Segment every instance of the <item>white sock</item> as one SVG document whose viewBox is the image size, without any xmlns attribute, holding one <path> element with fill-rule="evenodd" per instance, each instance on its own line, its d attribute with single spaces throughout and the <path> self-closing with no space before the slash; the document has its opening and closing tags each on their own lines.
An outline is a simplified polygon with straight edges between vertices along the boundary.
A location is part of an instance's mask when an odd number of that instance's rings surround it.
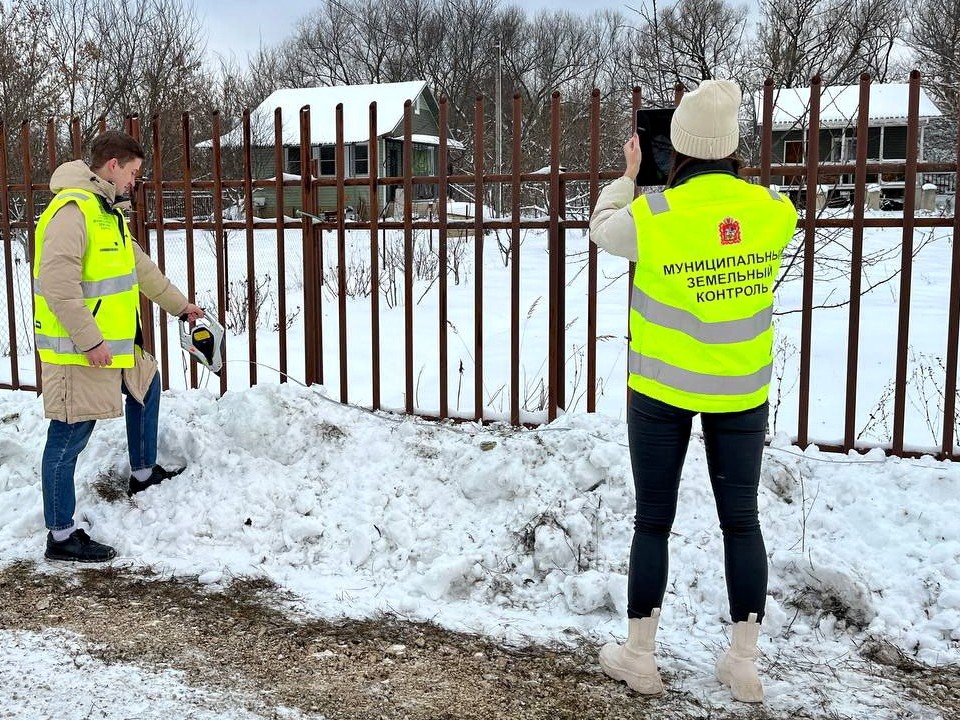
<svg viewBox="0 0 960 720">
<path fill-rule="evenodd" d="M 134 478 L 141 482 L 146 481 L 152 474 L 154 468 L 150 467 L 132 471 Z"/>
<path fill-rule="evenodd" d="M 69 528 L 57 530 L 50 530 L 51 534 L 55 542 L 62 542 L 69 538 L 76 528 L 76 525 L 71 525 Z"/>
</svg>

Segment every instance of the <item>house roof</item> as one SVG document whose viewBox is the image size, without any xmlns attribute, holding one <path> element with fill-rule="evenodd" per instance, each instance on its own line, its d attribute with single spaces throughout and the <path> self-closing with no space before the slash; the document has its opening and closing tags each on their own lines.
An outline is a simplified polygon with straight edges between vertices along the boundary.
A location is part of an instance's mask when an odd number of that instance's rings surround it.
<svg viewBox="0 0 960 720">
<path fill-rule="evenodd" d="M 377 136 L 401 136 L 405 102 L 424 96 L 428 109 L 436 104 L 424 80 L 406 82 L 360 85 L 281 89 L 275 91 L 251 112 L 251 127 L 254 134 L 254 145 L 274 145 L 274 112 L 279 107 L 282 118 L 282 139 L 284 145 L 300 145 L 300 109 L 306 106 L 310 106 L 310 138 L 312 144 L 331 144 L 336 142 L 336 106 L 343 103 L 343 130 L 345 143 L 363 142 L 369 140 L 369 109 L 372 102 L 377 102 Z M 233 146 L 241 144 L 242 130 L 238 127 L 221 137 L 221 144 Z M 198 143 L 198 147 L 212 147 L 212 140 Z M 450 147 L 463 148 L 462 144 L 451 139 Z M 438 144 L 439 138 L 434 138 L 433 144 Z"/>
<path fill-rule="evenodd" d="M 906 125 L 909 97 L 909 84 L 905 83 L 871 84 L 868 119 L 870 125 Z M 820 126 L 826 128 L 856 125 L 859 108 L 859 85 L 823 87 L 820 100 Z M 772 129 L 777 130 L 805 127 L 809 111 L 810 93 L 809 88 L 776 88 L 774 92 L 774 107 L 772 119 Z M 922 87 L 920 91 L 919 118 L 924 119 L 939 117 L 943 115 Z M 761 92 L 753 96 L 759 122 L 762 126 L 762 109 L 763 97 Z"/>
</svg>

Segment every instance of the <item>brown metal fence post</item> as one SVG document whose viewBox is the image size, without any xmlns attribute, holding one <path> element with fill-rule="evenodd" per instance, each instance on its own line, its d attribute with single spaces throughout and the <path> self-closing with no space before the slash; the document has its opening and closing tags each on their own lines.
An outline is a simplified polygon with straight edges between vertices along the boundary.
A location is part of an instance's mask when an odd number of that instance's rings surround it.
<svg viewBox="0 0 960 720">
<path fill-rule="evenodd" d="M 252 181 L 253 170 L 252 165 L 252 138 L 250 110 L 245 108 L 242 115 L 242 133 L 244 213 L 246 248 L 246 256 L 248 327 L 248 354 L 249 386 L 257 384 L 258 373 L 256 341 L 259 310 L 254 258 L 253 192 Z"/>
<path fill-rule="evenodd" d="M 449 412 L 448 365 L 449 361 L 448 338 L 448 231 L 448 195 L 449 191 L 448 178 L 448 130 L 448 99 L 442 96 L 439 103 L 439 128 L 440 138 L 439 142 L 438 215 L 439 226 L 438 249 L 440 267 L 439 272 L 438 325 L 439 367 L 439 381 L 440 419 L 447 419 Z"/>
<path fill-rule="evenodd" d="M 474 174 L 475 210 L 474 226 L 475 242 L 475 288 L 474 351 L 475 371 L 474 418 L 482 421 L 483 413 L 483 325 L 482 321 L 483 303 L 483 272 L 484 218 L 485 211 L 483 179 L 484 167 L 484 102 L 482 96 L 477 96 L 475 104 Z"/>
<path fill-rule="evenodd" d="M 566 392 L 566 253 L 566 180 L 563 171 L 558 164 L 557 193 L 557 211 L 559 215 L 558 221 L 556 274 L 557 290 L 556 296 L 557 304 L 557 347 L 559 351 L 557 371 L 556 396 L 557 406 L 565 411 L 567 407 Z M 552 144 L 558 148 L 558 162 L 561 139 L 561 115 L 560 94 L 555 92 L 554 105 L 552 112 Z"/>
<path fill-rule="evenodd" d="M 511 227 L 511 352 L 510 379 L 511 395 L 510 402 L 511 424 L 517 427 L 520 423 L 520 333 L 521 253 L 521 230 L 520 225 L 521 195 L 522 149 L 521 143 L 522 131 L 522 101 L 519 92 L 513 95 L 512 140 Z"/>
<path fill-rule="evenodd" d="M 342 102 L 336 106 L 335 123 L 336 140 L 335 161 L 337 228 L 338 295 L 339 337 L 340 402 L 348 402 L 347 325 L 346 252 L 345 213 L 346 203 L 344 182 L 345 172 L 344 127 L 344 108 Z"/>
<path fill-rule="evenodd" d="M 130 221 L 135 238 L 147 256 L 151 256 L 151 246 L 147 222 L 147 208 L 146 191 L 143 181 L 138 179 L 131 193 L 132 210 Z M 153 335 L 154 325 L 154 307 L 152 301 L 141 294 L 141 328 L 145 349 L 149 352 L 156 354 Z M 138 116 L 128 116 L 126 123 L 126 132 L 140 143 L 141 140 L 141 124 Z"/>
<path fill-rule="evenodd" d="M 223 200 L 221 138 L 221 126 L 219 112 L 213 111 L 212 116 L 213 207 L 216 256 L 217 303 L 220 324 L 226 329 L 226 314 L 230 300 L 230 279 L 228 250 L 226 236 L 223 223 Z M 219 381 L 221 395 L 227 391 L 227 364 L 228 343 L 224 342 L 222 350 L 223 364 Z"/>
<path fill-rule="evenodd" d="M 13 287 L 14 271 L 13 272 L 12 241 L 9 212 L 8 167 L 6 127 L 4 123 L 0 121 L 0 232 L 2 236 L 4 261 L 6 270 L 6 285 L 5 289 L 8 312 L 8 330 L 10 342 L 11 374 L 11 382 L 10 389 L 18 389 L 20 385 L 19 372 L 19 359 Z M 24 258 L 27 270 L 32 277 L 30 258 Z M 0 384 L 0 388 L 7 388 L 7 384 Z"/>
<path fill-rule="evenodd" d="M 377 102 L 371 102 L 369 112 L 369 139 L 368 154 L 370 225 L 371 296 L 371 348 L 372 406 L 375 411 L 381 408 L 380 378 L 380 303 L 379 268 L 378 228 L 380 208 L 379 197 L 379 135 L 377 127 Z"/>
<path fill-rule="evenodd" d="M 960 183 L 955 182 L 953 204 L 953 219 L 951 277 L 946 356 L 943 425 L 943 431 L 941 451 L 944 457 L 953 457 L 955 444 L 954 429 L 956 418 L 956 408 L 958 355 L 960 343 L 960 210 Z M 957 112 L 957 136 L 956 159 L 957 169 L 960 170 L 960 108 Z"/>
<path fill-rule="evenodd" d="M 816 198 L 818 185 L 820 96 L 821 77 L 817 75 L 811 79 L 810 100 L 805 190 L 803 293 L 803 304 L 801 333 L 800 386 L 798 421 L 798 444 L 804 448 L 808 443 L 812 330 L 812 314 L 816 227 Z"/>
<path fill-rule="evenodd" d="M 80 125 L 79 117 L 74 116 L 71 120 L 70 126 L 70 130 L 72 149 L 72 160 L 82 159 L 82 147 Z"/>
<path fill-rule="evenodd" d="M 559 266 L 562 261 L 560 254 L 560 202 L 559 153 L 559 91 L 554 91 L 551 98 L 551 136 L 549 190 L 549 205 L 550 215 L 548 233 L 549 278 L 548 287 L 549 326 L 548 333 L 548 397 L 547 418 L 550 423 L 557 417 L 559 394 L 559 388 L 562 383 L 564 350 L 561 345 L 559 329 L 563 322 L 563 310 L 560 305 L 559 276 Z"/>
<path fill-rule="evenodd" d="M 310 107 L 305 105 L 300 111 L 301 203 L 302 211 L 303 233 L 304 321 L 305 349 L 305 381 L 307 385 L 322 383 L 322 323 L 320 303 L 320 280 L 318 273 L 316 242 L 312 217 L 315 207 L 315 197 L 312 184 L 312 177 Z"/>
<path fill-rule="evenodd" d="M 166 274 L 165 240 L 163 192 L 163 173 L 162 150 L 160 136 L 160 115 L 154 114 L 151 120 L 152 150 L 152 183 L 154 194 L 154 227 L 156 235 L 157 257 L 157 265 L 162 273 Z M 159 313 L 159 326 L 160 348 L 157 356 L 163 359 L 160 364 L 161 380 L 161 387 L 168 390 L 170 386 L 170 376 L 168 342 L 167 315 L 161 307 Z"/>
<path fill-rule="evenodd" d="M 412 201 L 413 190 L 412 175 L 412 101 L 408 99 L 404 103 L 403 158 L 403 184 L 404 188 L 403 217 L 404 249 L 404 318 L 405 340 L 405 397 L 407 414 L 414 414 L 414 385 L 413 381 L 414 369 L 413 336 L 414 327 L 413 262 L 413 245 L 414 241 L 412 223 L 413 206 Z"/>
<path fill-rule="evenodd" d="M 285 193 L 283 153 L 284 142 L 282 128 L 282 111 L 278 106 L 274 113 L 274 153 L 275 173 L 274 184 L 276 215 L 276 240 L 278 271 L 279 359 L 280 383 L 287 383 L 288 364 L 286 288 L 285 223 Z"/>
<path fill-rule="evenodd" d="M 596 412 L 597 360 L 597 323 L 598 257 L 597 247 L 588 236 L 588 278 L 587 301 L 587 346 L 586 369 L 587 413 Z M 589 191 L 589 216 L 595 210 L 599 194 L 600 136 L 600 89 L 594 88 L 591 94 L 590 121 L 590 168 Z"/>
<path fill-rule="evenodd" d="M 185 112 L 181 115 L 182 163 L 182 181 L 184 205 L 184 213 L 187 271 L 187 298 L 196 303 L 195 258 L 194 236 L 193 221 L 192 172 L 191 153 L 192 145 L 189 113 Z M 190 387 L 195 389 L 198 385 L 198 375 L 196 362 L 189 362 Z"/>
<path fill-rule="evenodd" d="M 32 158 L 30 150 L 30 135 L 28 123 L 24 121 L 21 127 L 21 150 L 23 165 L 23 175 L 25 195 L 25 216 L 28 245 L 28 258 L 31 263 L 36 256 L 35 237 L 35 208 L 32 169 Z M 34 364 L 36 376 L 36 389 L 38 393 L 42 392 L 42 377 L 39 353 L 34 352 Z M 34 297 L 31 291 L 31 318 L 34 314 Z"/>
<path fill-rule="evenodd" d="M 854 225 L 852 231 L 850 306 L 847 345 L 847 370 L 845 418 L 843 447 L 846 452 L 854 448 L 856 415 L 862 276 L 862 270 L 866 177 L 866 165 L 868 153 L 868 139 L 870 87 L 870 76 L 864 73 L 860 78 L 859 110 L 857 126 L 857 151 L 855 175 L 854 212 Z"/>
<path fill-rule="evenodd" d="M 915 219 L 916 189 L 918 146 L 920 72 L 914 69 L 910 75 L 907 127 L 907 151 L 904 196 L 901 265 L 901 278 L 899 298 L 899 325 L 896 366 L 892 449 L 897 455 L 903 452 L 909 336 L 909 330 Z"/>
<path fill-rule="evenodd" d="M 48 168 L 51 175 L 55 170 L 57 166 L 56 132 L 55 130 L 54 121 L 51 117 L 47 122 L 46 131 L 46 140 L 48 160 Z"/>
<path fill-rule="evenodd" d="M 769 77 L 764 81 L 762 103 L 761 128 L 760 183 L 765 187 L 769 187 L 771 183 L 772 137 L 773 87 L 773 80 Z"/>
</svg>

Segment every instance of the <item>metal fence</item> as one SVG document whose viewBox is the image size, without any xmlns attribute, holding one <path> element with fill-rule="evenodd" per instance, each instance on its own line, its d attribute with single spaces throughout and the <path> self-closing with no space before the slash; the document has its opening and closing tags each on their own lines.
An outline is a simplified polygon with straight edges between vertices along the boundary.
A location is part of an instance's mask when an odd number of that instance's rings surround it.
<svg viewBox="0 0 960 720">
<path fill-rule="evenodd" d="M 600 169 L 601 96 L 595 89 L 590 100 L 589 163 L 583 171 L 561 167 L 561 94 L 552 95 L 549 170 L 523 174 L 524 149 L 520 144 L 521 100 L 512 99 L 511 173 L 491 173 L 478 152 L 472 174 L 448 174 L 448 103 L 440 100 L 438 175 L 414 176 L 412 169 L 412 103 L 405 104 L 402 175 L 378 177 L 376 104 L 370 105 L 369 177 L 344 177 L 343 108 L 337 108 L 336 176 L 320 178 L 305 172 L 298 180 L 284 179 L 280 111 L 275 112 L 275 178 L 255 180 L 252 173 L 250 113 L 242 116 L 242 171 L 239 178 L 223 176 L 220 117 L 213 115 L 212 174 L 201 180 L 195 179 L 189 116 L 183 116 L 180 136 L 183 160 L 175 178 L 159 169 L 137 187 L 131 227 L 148 251 L 150 242 L 161 269 L 166 266 L 164 232 L 185 231 L 187 253 L 187 296 L 195 297 L 194 243 L 197 232 L 212 233 L 216 249 L 217 307 L 224 324 L 230 286 L 225 238 L 228 232 L 244 232 L 247 277 L 252 279 L 257 255 L 253 230 L 275 229 L 280 288 L 285 287 L 284 232 L 302 230 L 304 378 L 308 384 L 324 382 L 321 294 L 324 287 L 322 232 L 336 233 L 337 245 L 338 376 L 340 401 L 348 402 L 349 340 L 347 333 L 346 233 L 351 230 L 370 233 L 370 382 L 373 409 L 381 408 L 382 361 L 379 280 L 380 232 L 391 229 L 403 233 L 404 377 L 405 413 L 422 415 L 414 405 L 413 233 L 437 232 L 439 314 L 436 328 L 439 350 L 439 413 L 430 417 L 450 418 L 447 240 L 465 235 L 472 240 L 475 260 L 472 352 L 474 364 L 474 420 L 484 421 L 484 314 L 490 307 L 503 308 L 506 299 L 485 297 L 482 260 L 486 232 L 499 231 L 508 235 L 510 258 L 510 423 L 521 424 L 520 371 L 520 236 L 525 229 L 546 231 L 549 251 L 549 350 L 545 400 L 546 420 L 553 420 L 566 406 L 563 357 L 556 349 L 565 347 L 566 263 L 567 232 L 589 227 L 584 213 L 568 213 L 567 191 L 572 182 L 586 187 L 590 209 L 595 205 L 601 182 L 619 176 L 619 170 Z M 811 347 L 813 314 L 815 238 L 825 228 L 849 229 L 852 235 L 843 440 L 821 448 L 844 451 L 871 447 L 856 440 L 858 361 L 862 323 L 860 302 L 864 230 L 883 227 L 902 228 L 902 271 L 899 278 L 899 297 L 910 298 L 915 228 L 953 228 L 949 316 L 945 337 L 945 386 L 940 457 L 955 458 L 958 339 L 960 335 L 960 217 L 915 216 L 917 181 L 934 173 L 952 191 L 954 208 L 959 193 L 954 179 L 960 157 L 950 163 L 918 162 L 919 72 L 910 77 L 907 159 L 902 163 L 883 162 L 883 171 L 904 174 L 903 217 L 865 217 L 866 174 L 880 171 L 867 159 L 867 143 L 858 143 L 855 164 L 819 163 L 820 78 L 811 80 L 806 163 L 776 165 L 772 160 L 773 81 L 767 80 L 762 90 L 760 162 L 741 173 L 767 185 L 773 176 L 799 177 L 803 187 L 818 188 L 818 178 L 846 173 L 854 176 L 852 218 L 836 218 L 809 211 L 801 217 L 803 300 L 800 348 L 798 424 L 791 436 L 800 447 L 810 443 Z M 20 128 L 19 145 L 25 175 L 14 183 L 8 175 L 8 129 L 0 126 L 0 233 L 3 239 L 11 380 L 0 384 L 3 389 L 41 390 L 20 381 L 18 331 L 11 270 L 18 236 L 32 249 L 38 208 L 49 198 L 49 187 L 32 181 L 29 127 Z M 891 443 L 883 449 L 899 455 L 918 454 L 904 447 L 910 303 L 900 303 Z M 586 410 L 593 413 L 597 406 L 597 248 L 590 243 L 587 260 Z M 413 184 L 435 184 L 439 198 L 447 198 L 454 185 L 472 192 L 472 219 L 451 219 L 442 200 L 428 218 L 414 217 Z M 316 208 L 316 188 L 335 187 L 339 207 L 345 207 L 346 187 L 367 185 L 371 205 L 364 221 L 351 221 L 341 212 L 332 217 Z M 265 187 L 283 198 L 285 188 L 299 191 L 302 216 L 296 221 L 282 217 L 266 221 L 254 218 L 254 192 Z M 171 341 L 165 322 L 154 323 L 152 305 L 144 303 L 146 342 L 165 358 Z M 379 206 L 377 189 L 384 185 L 404 188 L 402 220 L 387 219 Z M 531 185 L 545 190 L 550 212 L 545 219 L 522 216 L 521 195 Z M 289 363 L 286 299 L 281 291 L 278 300 L 279 371 L 283 382 Z M 501 184 L 507 197 L 506 218 L 485 218 L 484 200 L 493 184 Z M 126 129 L 142 139 L 154 157 L 161 157 L 161 131 L 155 122 L 146 138 L 137 118 L 131 118 Z M 866 75 L 861 79 L 857 133 L 867 136 L 871 82 Z M 473 147 L 485 147 L 484 99 L 475 100 Z M 310 157 L 310 107 L 299 111 L 301 157 Z M 258 383 L 256 332 L 249 333 L 249 384 Z M 47 126 L 47 163 L 51 170 L 57 165 L 53 122 Z M 231 195 L 242 208 L 241 221 L 225 219 L 224 202 Z M 245 283 L 250 326 L 256 323 L 255 283 Z M 71 124 L 73 157 L 80 157 L 79 126 Z M 219 379 L 221 393 L 231 387 L 231 371 L 226 367 Z M 633 118 L 642 103 L 640 89 L 632 90 Z M 161 363 L 163 386 L 170 387 L 169 367 Z M 196 366 L 190 368 L 190 384 L 197 386 Z M 194 204 L 203 197 L 202 213 Z"/>
</svg>

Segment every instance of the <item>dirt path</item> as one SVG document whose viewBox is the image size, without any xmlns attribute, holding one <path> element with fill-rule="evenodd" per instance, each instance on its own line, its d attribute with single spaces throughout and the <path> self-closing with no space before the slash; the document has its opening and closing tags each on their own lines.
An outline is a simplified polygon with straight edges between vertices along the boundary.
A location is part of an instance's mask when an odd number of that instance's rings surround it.
<svg viewBox="0 0 960 720">
<path fill-rule="evenodd" d="M 182 670 L 188 683 L 231 693 L 245 708 L 271 717 L 281 705 L 339 720 L 458 720 L 502 718 L 590 720 L 594 718 L 740 720 L 786 720 L 762 707 L 719 712 L 701 706 L 696 698 L 674 690 L 657 700 L 648 700 L 603 677 L 595 663 L 596 648 L 586 646 L 574 652 L 535 648 L 520 650 L 499 647 L 482 638 L 452 633 L 430 625 L 386 619 L 332 623 L 314 619 L 304 620 L 278 609 L 284 596 L 267 583 L 240 580 L 222 592 L 211 593 L 192 581 L 152 578 L 113 568 L 80 570 L 54 575 L 38 573 L 31 564 L 17 564 L 0 571 L 0 629 L 39 631 L 53 627 L 79 633 L 91 642 L 90 654 L 105 661 Z M 959 708 L 960 683 L 927 679 L 918 692 L 936 691 Z M 790 718 L 826 718 L 811 711 L 790 714 Z M 886 674 L 900 672 L 891 661 Z"/>
</svg>

